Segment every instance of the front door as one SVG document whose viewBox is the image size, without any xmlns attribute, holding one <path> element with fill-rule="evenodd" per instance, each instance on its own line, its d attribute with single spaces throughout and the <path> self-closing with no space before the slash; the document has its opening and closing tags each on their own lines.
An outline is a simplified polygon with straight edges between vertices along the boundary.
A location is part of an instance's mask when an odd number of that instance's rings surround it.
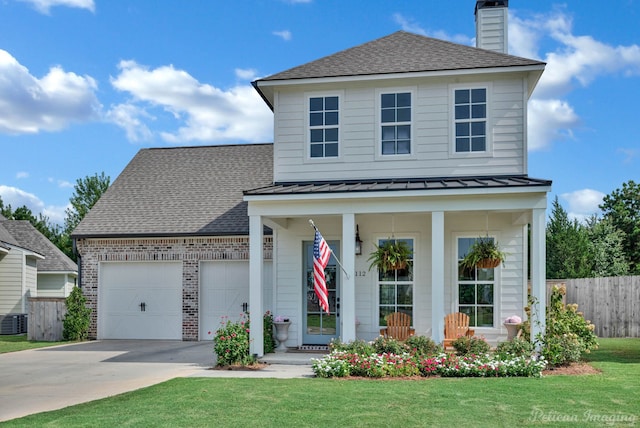
<svg viewBox="0 0 640 428">
<path fill-rule="evenodd" d="M 304 242 L 304 269 L 305 277 L 303 281 L 304 310 L 303 343 L 311 345 L 327 345 L 333 339 L 339 337 L 339 301 L 340 297 L 339 288 L 339 280 L 340 272 L 333 254 L 325 270 L 325 279 L 328 293 L 329 309 L 329 315 L 320 308 L 318 297 L 314 291 L 313 278 L 313 242 Z M 339 257 L 339 241 L 327 241 L 334 254 Z"/>
</svg>

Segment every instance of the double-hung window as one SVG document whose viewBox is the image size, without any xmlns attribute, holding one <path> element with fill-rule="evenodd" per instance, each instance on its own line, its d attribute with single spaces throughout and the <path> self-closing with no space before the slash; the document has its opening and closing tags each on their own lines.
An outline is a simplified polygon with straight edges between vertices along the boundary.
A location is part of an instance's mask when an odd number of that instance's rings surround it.
<svg viewBox="0 0 640 428">
<path fill-rule="evenodd" d="M 319 97 L 309 97 L 309 143 L 310 141 L 309 156 L 312 158 L 318 158 L 337 157 L 339 153 L 339 96 L 319 96 Z"/>
<path fill-rule="evenodd" d="M 461 264 L 462 261 L 477 238 L 461 238 L 457 239 L 458 255 L 458 273 L 457 277 L 458 299 L 458 311 L 467 314 L 470 318 L 470 326 L 477 327 L 494 327 L 495 291 L 495 269 L 491 268 L 487 269 L 474 267 L 475 268 L 463 268 Z"/>
<path fill-rule="evenodd" d="M 395 312 L 402 312 L 407 314 L 413 318 L 413 288 L 414 284 L 413 269 L 413 255 L 405 268 L 384 273 L 378 271 L 379 309 L 379 325 L 382 327 L 386 326 L 385 316 Z M 414 244 L 413 239 L 391 239 L 397 241 L 404 241 L 413 252 Z M 383 246 L 387 239 L 378 241 L 378 245 Z"/>
<path fill-rule="evenodd" d="M 385 93 L 381 94 L 381 109 L 380 113 L 381 131 L 381 151 L 382 155 L 398 155 L 411 153 L 411 132 L 412 98 L 411 92 L 400 92 L 398 93 Z"/>
<path fill-rule="evenodd" d="M 455 148 L 455 153 L 464 153 L 487 152 L 487 88 L 475 88 L 473 89 L 455 89 L 454 94 Z"/>
</svg>

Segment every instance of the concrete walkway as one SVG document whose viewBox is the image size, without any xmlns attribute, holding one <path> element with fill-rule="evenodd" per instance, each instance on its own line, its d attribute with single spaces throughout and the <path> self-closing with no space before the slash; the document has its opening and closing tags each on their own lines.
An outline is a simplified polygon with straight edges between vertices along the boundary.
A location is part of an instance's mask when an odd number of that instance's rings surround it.
<svg viewBox="0 0 640 428">
<path fill-rule="evenodd" d="M 150 386 L 177 377 L 233 377 L 256 378 L 284 378 L 313 377 L 309 359 L 323 357 L 317 354 L 288 353 L 268 354 L 262 361 L 270 364 L 263 370 L 225 371 L 212 369 L 215 364 L 212 342 L 147 341 L 116 340 L 89 342 L 0 354 L 0 422 L 40 412 L 54 410 Z"/>
</svg>

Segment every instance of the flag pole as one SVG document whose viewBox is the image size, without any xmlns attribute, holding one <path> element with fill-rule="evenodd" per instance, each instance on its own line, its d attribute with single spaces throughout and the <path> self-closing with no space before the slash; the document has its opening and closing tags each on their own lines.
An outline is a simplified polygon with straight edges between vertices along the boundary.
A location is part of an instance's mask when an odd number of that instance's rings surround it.
<svg viewBox="0 0 640 428">
<path fill-rule="evenodd" d="M 344 274 L 345 274 L 347 279 L 351 279 L 348 273 L 341 263 L 340 261 L 331 248 L 327 243 L 327 248 L 329 248 L 330 253 L 331 253 L 342 270 Z M 314 230 L 319 232 L 312 219 L 308 219 L 309 223 L 314 229 Z"/>
</svg>

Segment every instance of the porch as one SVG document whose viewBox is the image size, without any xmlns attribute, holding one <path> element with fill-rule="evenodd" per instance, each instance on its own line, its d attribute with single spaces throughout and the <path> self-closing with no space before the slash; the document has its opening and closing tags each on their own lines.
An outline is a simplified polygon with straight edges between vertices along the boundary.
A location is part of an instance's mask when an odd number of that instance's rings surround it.
<svg viewBox="0 0 640 428">
<path fill-rule="evenodd" d="M 544 241 L 545 231 L 546 188 L 525 186 L 520 188 L 467 189 L 463 192 L 456 191 L 424 192 L 407 191 L 354 193 L 350 192 L 275 194 L 248 195 L 250 223 L 250 309 L 252 313 L 262 313 L 267 309 L 290 318 L 291 324 L 287 346 L 296 347 L 302 344 L 328 342 L 333 336 L 347 342 L 356 339 L 372 340 L 378 335 L 386 313 L 397 310 L 411 313 L 416 334 L 428 336 L 440 344 L 444 337 L 444 316 L 461 308 L 483 312 L 474 320 L 476 332 L 494 343 L 507 337 L 502 320 L 511 315 L 524 316 L 530 259 L 532 292 L 539 302 L 545 301 Z M 338 257 L 344 270 L 336 265 L 327 267 L 335 274 L 335 288 L 330 300 L 330 316 L 317 312 L 309 294 L 308 263 L 313 234 L 308 219 L 313 220 Z M 459 255 L 464 241 L 486 235 L 493 237 L 508 254 L 505 264 L 475 278 L 481 288 L 460 280 L 458 268 Z M 399 278 L 382 278 L 375 269 L 369 270 L 368 257 L 378 243 L 386 239 L 404 240 L 411 243 L 413 250 L 413 268 Z M 262 262 L 263 258 L 262 233 L 265 225 L 273 229 L 273 308 L 263 308 Z M 262 326 L 251 325 L 252 353 L 262 356 L 264 352 Z M 534 334 L 544 328 L 544 317 L 533 321 Z M 355 254 L 356 228 L 362 241 L 361 255 Z M 477 301 L 481 289 L 490 294 L 490 303 Z M 463 288 L 472 289 L 474 303 L 464 301 L 470 294 L 461 292 Z M 538 312 L 544 313 L 542 302 Z"/>
</svg>

